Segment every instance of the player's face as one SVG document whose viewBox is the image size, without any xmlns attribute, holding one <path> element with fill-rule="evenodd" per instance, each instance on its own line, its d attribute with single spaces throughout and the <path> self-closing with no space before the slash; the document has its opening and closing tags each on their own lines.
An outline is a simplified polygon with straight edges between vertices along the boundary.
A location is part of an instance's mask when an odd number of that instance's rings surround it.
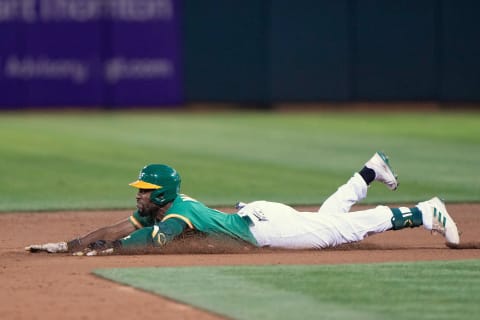
<svg viewBox="0 0 480 320">
<path fill-rule="evenodd" d="M 141 216 L 154 216 L 158 213 L 159 207 L 159 206 L 150 201 L 150 195 L 153 190 L 145 189 L 139 189 L 136 196 L 137 206 L 138 211 Z"/>
</svg>

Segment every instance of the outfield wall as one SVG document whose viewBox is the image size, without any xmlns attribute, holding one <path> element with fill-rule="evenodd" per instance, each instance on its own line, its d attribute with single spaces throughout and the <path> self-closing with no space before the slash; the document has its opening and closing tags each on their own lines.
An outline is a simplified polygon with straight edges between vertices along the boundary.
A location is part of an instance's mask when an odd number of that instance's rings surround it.
<svg viewBox="0 0 480 320">
<path fill-rule="evenodd" d="M 27 106 L 85 106 L 115 108 L 128 106 L 177 106 L 194 102 L 222 102 L 270 104 L 284 102 L 432 101 L 437 102 L 480 102 L 480 0 L 409 0 L 395 1 L 373 0 L 228 0 L 0 0 L 0 108 L 21 108 Z"/>
<path fill-rule="evenodd" d="M 480 101 L 480 0 L 408 0 L 396 1 L 374 0 L 308 0 L 232 1 L 212 0 L 196 1 L 185 1 L 184 10 L 185 93 L 187 101 L 265 101 L 270 102 L 309 101 Z"/>
</svg>

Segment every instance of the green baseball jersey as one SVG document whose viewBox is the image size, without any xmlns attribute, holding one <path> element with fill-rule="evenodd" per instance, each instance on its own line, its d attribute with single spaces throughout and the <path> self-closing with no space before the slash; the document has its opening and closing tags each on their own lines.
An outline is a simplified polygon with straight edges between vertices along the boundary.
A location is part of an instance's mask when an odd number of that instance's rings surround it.
<svg viewBox="0 0 480 320">
<path fill-rule="evenodd" d="M 141 217 L 137 210 L 130 218 L 130 221 L 138 228 L 150 227 L 156 224 L 160 226 L 166 221 L 170 219 L 178 219 L 184 222 L 188 228 L 199 231 L 208 235 L 226 235 L 232 238 L 246 241 L 257 246 L 257 242 L 250 231 L 248 224 L 243 218 L 236 214 L 229 214 L 210 208 L 198 201 L 181 193 L 173 202 L 171 206 L 166 213 L 163 219 L 159 221 L 151 217 Z"/>
</svg>

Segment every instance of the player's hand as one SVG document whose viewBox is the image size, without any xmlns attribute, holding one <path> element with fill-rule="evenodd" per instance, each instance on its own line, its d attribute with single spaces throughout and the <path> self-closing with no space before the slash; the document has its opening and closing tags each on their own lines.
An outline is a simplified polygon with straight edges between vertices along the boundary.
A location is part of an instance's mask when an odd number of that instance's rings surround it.
<svg viewBox="0 0 480 320">
<path fill-rule="evenodd" d="M 25 247 L 25 250 L 31 252 L 39 252 L 58 253 L 63 253 L 68 252 L 68 247 L 66 242 L 59 242 L 57 243 L 36 244 Z"/>
<path fill-rule="evenodd" d="M 119 248 L 121 244 L 120 241 L 111 241 L 99 240 L 97 241 L 89 244 L 84 250 L 73 253 L 73 255 L 78 256 L 88 256 L 105 255 L 109 255 L 114 253 L 114 250 Z"/>
</svg>

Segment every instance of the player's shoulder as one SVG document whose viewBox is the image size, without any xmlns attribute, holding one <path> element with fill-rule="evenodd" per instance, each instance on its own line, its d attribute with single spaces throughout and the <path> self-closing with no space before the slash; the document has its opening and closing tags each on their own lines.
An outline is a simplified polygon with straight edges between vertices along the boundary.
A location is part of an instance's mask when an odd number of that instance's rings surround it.
<svg viewBox="0 0 480 320">
<path fill-rule="evenodd" d="M 198 200 L 185 194 L 179 194 L 177 198 L 178 200 L 179 198 L 182 202 L 186 202 L 201 203 Z"/>
<path fill-rule="evenodd" d="M 196 216 L 200 216 L 212 209 L 210 209 L 202 203 L 195 199 L 184 194 L 179 194 L 171 206 L 166 213 L 165 217 L 177 217 L 181 216 L 186 217 L 190 219 Z"/>
<path fill-rule="evenodd" d="M 206 207 L 204 204 L 196 199 L 189 196 L 185 194 L 179 194 L 175 200 L 174 201 L 172 206 L 174 209 L 183 208 L 201 208 Z"/>
</svg>

